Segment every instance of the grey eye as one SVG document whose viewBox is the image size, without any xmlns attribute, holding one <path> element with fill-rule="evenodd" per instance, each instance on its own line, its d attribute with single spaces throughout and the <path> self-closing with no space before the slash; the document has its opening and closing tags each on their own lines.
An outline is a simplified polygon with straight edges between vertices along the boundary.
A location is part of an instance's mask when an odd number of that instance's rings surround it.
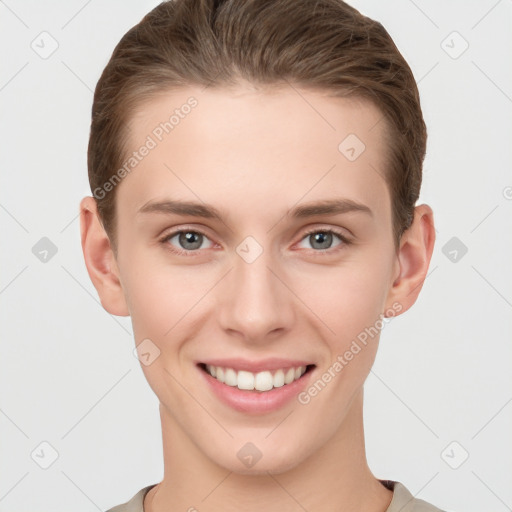
<svg viewBox="0 0 512 512">
<path fill-rule="evenodd" d="M 326 230 L 324 231 L 320 230 L 307 234 L 301 242 L 308 241 L 313 249 L 322 250 L 326 250 L 341 244 L 342 240 L 340 236 L 335 233 L 331 231 Z M 341 241 L 337 244 L 333 245 L 334 237 Z"/>
<path fill-rule="evenodd" d="M 206 240 L 210 240 L 206 236 L 199 232 L 190 230 L 182 230 L 168 236 L 166 241 L 172 245 L 178 250 L 193 251 L 201 248 L 201 247 Z M 174 238 L 177 239 L 177 244 L 172 242 Z"/>
</svg>

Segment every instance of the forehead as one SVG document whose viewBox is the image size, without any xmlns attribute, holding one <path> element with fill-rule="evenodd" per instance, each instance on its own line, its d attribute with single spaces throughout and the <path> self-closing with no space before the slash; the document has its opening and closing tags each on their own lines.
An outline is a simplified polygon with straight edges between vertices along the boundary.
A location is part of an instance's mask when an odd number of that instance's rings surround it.
<svg viewBox="0 0 512 512">
<path fill-rule="evenodd" d="M 228 200 L 241 207 L 267 209 L 271 205 L 296 204 L 303 196 L 305 200 L 323 199 L 327 196 L 345 196 L 360 202 L 371 203 L 384 214 L 389 210 L 388 188 L 383 178 L 387 147 L 383 137 L 383 114 L 370 102 L 362 99 L 334 97 L 324 92 L 306 90 L 291 86 L 257 89 L 249 85 L 216 89 L 192 87 L 163 92 L 144 102 L 129 122 L 128 157 L 134 152 L 138 153 L 137 161 L 119 187 L 118 201 L 125 199 L 135 209 L 153 199 L 163 199 L 170 195 L 176 198 L 200 200 L 223 207 Z"/>
</svg>

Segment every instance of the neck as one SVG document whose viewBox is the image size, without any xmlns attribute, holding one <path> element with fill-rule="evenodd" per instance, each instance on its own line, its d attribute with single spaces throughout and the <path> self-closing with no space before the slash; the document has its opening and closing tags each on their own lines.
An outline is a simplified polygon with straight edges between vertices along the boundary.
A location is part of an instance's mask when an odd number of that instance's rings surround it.
<svg viewBox="0 0 512 512">
<path fill-rule="evenodd" d="M 234 473 L 220 466 L 203 454 L 174 420 L 164 406 L 160 406 L 164 454 L 164 477 L 162 482 L 149 491 L 144 502 L 144 512 L 196 511 L 207 510 L 211 512 L 238 512 L 242 507 L 245 512 L 259 512 L 263 509 L 269 512 L 288 512 L 300 510 L 331 512 L 352 512 L 364 510 L 368 512 L 385 512 L 391 500 L 392 492 L 384 487 L 372 474 L 367 464 L 365 451 L 362 410 L 363 390 L 354 399 L 341 426 L 331 439 L 308 458 L 284 473 L 251 475 Z"/>
</svg>

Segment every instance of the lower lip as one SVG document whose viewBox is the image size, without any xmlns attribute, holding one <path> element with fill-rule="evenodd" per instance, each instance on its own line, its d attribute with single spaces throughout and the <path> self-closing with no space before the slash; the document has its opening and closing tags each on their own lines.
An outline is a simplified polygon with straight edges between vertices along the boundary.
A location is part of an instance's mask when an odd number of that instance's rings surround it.
<svg viewBox="0 0 512 512">
<path fill-rule="evenodd" d="M 246 413 L 261 414 L 269 413 L 279 409 L 288 403 L 302 391 L 306 386 L 314 369 L 311 369 L 305 373 L 298 379 L 289 384 L 267 391 L 261 392 L 257 391 L 241 390 L 237 387 L 230 386 L 222 383 L 198 366 L 198 370 L 203 376 L 207 383 L 220 400 L 234 409 L 238 411 Z"/>
</svg>

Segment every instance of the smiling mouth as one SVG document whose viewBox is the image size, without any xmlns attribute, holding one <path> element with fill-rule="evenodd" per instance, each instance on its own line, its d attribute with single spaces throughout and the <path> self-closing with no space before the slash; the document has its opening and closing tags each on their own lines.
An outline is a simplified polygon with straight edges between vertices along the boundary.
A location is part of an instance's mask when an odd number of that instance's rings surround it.
<svg viewBox="0 0 512 512">
<path fill-rule="evenodd" d="M 290 384 L 300 379 L 307 373 L 313 370 L 314 364 L 283 369 L 261 371 L 256 373 L 243 370 L 236 370 L 232 368 L 226 367 L 207 365 L 199 362 L 198 366 L 206 373 L 218 381 L 228 386 L 235 387 L 241 390 L 249 391 L 264 392 Z"/>
</svg>

